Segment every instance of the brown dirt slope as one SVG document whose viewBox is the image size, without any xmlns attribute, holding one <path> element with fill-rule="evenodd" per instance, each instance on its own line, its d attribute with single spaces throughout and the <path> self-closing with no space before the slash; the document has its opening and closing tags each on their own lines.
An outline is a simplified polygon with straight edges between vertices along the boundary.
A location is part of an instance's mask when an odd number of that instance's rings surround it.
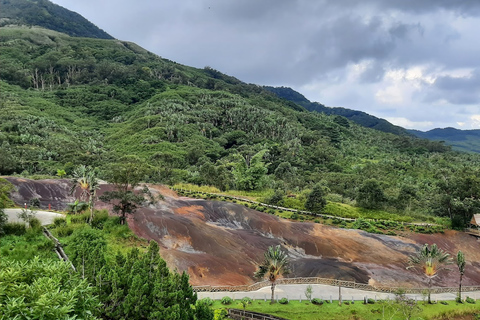
<svg viewBox="0 0 480 320">
<path fill-rule="evenodd" d="M 304 277 L 315 276 L 357 281 L 363 283 L 400 286 L 417 286 L 425 283 L 419 273 L 406 269 L 407 258 L 425 243 L 435 243 L 452 254 L 460 250 L 465 252 L 468 262 L 463 285 L 480 285 L 480 242 L 470 235 L 452 231 L 434 235 L 410 234 L 406 237 L 371 234 L 357 230 L 340 229 L 313 223 L 288 221 L 232 203 L 191 199 L 179 197 L 172 191 L 162 186 L 150 185 L 152 193 L 163 193 L 165 200 L 139 210 L 129 221 L 130 228 L 140 237 L 156 240 L 160 246 L 162 256 L 172 268 L 190 273 L 192 285 L 234 285 L 254 283 L 253 274 L 265 251 L 270 245 L 280 245 L 287 250 L 292 261 L 292 271 L 288 277 Z M 68 196 L 68 182 L 64 180 L 50 180 L 36 181 L 14 178 L 8 178 L 18 189 L 13 198 L 19 205 L 29 201 L 29 196 L 37 195 L 43 203 L 54 202 L 59 207 L 72 200 Z M 457 286 L 458 272 L 453 264 L 450 268 L 435 279 L 435 286 Z"/>
</svg>

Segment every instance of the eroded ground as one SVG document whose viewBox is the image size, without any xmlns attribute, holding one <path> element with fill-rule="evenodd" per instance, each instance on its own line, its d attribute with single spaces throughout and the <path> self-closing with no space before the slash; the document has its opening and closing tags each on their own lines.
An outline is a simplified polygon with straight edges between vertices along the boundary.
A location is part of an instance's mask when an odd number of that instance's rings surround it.
<svg viewBox="0 0 480 320">
<path fill-rule="evenodd" d="M 467 234 L 451 231 L 441 235 L 407 234 L 403 237 L 371 234 L 357 230 L 340 229 L 313 223 L 288 221 L 235 204 L 226 202 L 201 200 L 178 197 L 172 190 L 159 186 L 150 186 L 152 192 L 164 194 L 165 200 L 139 210 L 129 221 L 129 226 L 140 237 L 156 240 L 160 246 L 162 256 L 173 269 L 189 272 L 193 285 L 236 285 L 254 283 L 253 274 L 265 251 L 270 245 L 280 245 L 287 250 L 292 261 L 292 271 L 289 277 L 308 277 L 313 276 L 351 280 L 363 283 L 400 286 L 417 286 L 424 283 L 424 279 L 416 272 L 406 269 L 408 256 L 414 252 L 425 243 L 435 243 L 455 256 L 459 249 L 465 253 L 468 261 L 463 285 L 480 285 L 480 242 Z M 19 188 L 13 199 L 20 204 L 27 202 L 33 194 L 40 198 L 43 205 L 51 200 L 59 207 L 72 200 L 68 195 L 68 181 L 58 180 L 44 182 L 9 178 Z M 458 278 L 457 266 L 453 265 L 433 281 L 435 286 L 456 286 Z M 108 188 L 104 186 L 99 193 Z"/>
</svg>

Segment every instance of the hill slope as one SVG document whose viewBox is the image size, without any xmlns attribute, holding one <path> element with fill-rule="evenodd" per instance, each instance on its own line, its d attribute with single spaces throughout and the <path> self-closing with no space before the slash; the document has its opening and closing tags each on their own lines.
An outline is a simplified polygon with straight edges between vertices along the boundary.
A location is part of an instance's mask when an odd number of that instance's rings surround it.
<svg viewBox="0 0 480 320">
<path fill-rule="evenodd" d="M 453 149 L 459 151 L 480 153 L 480 130 L 461 130 L 453 128 L 438 128 L 425 132 L 414 130 L 410 130 L 408 131 L 418 137 L 431 140 L 438 141 L 443 141 L 447 144 L 452 146 Z"/>
<path fill-rule="evenodd" d="M 373 116 L 361 111 L 338 107 L 328 107 L 317 102 L 311 102 L 301 94 L 290 88 L 286 87 L 271 87 L 266 86 L 263 87 L 280 97 L 298 104 L 310 111 L 324 113 L 330 115 L 337 115 L 342 116 L 362 126 L 385 132 L 401 135 L 407 135 L 409 134 L 404 128 L 394 125 L 383 119 Z"/>
<path fill-rule="evenodd" d="M 332 201 L 354 203 L 363 201 L 359 192 L 367 177 L 372 180 L 366 187 L 373 186 L 380 196 L 374 202 L 361 204 L 368 207 L 383 208 L 403 214 L 420 214 L 452 215 L 452 198 L 466 203 L 453 213 L 466 221 L 476 208 L 476 202 L 467 202 L 476 189 L 480 157 L 450 152 L 442 143 L 391 134 L 363 127 L 338 116 L 308 112 L 294 103 L 279 98 L 259 86 L 244 83 L 211 68 L 196 69 L 163 59 L 131 43 L 114 40 L 75 38 L 53 31 L 39 28 L 3 27 L 0 33 L 0 54 L 2 58 L 0 108 L 0 174 L 21 173 L 25 175 L 41 174 L 54 175 L 60 168 L 70 175 L 75 166 L 82 164 L 98 167 L 102 178 L 108 172 L 110 164 L 121 162 L 126 155 L 145 170 L 144 180 L 172 184 L 183 182 L 216 186 L 221 189 L 260 190 L 277 190 L 284 195 L 293 191 L 299 195 L 296 205 L 303 206 L 309 189 L 316 183 L 322 184 Z"/>
<path fill-rule="evenodd" d="M 67 34 L 71 36 L 80 37 L 98 38 L 103 39 L 112 39 L 114 38 L 77 13 L 73 12 L 51 2 L 47 0 L 38 0 L 34 1 L 24 0 L 2 0 L 0 14 L 0 26 L 10 25 L 14 24 L 19 25 L 38 26 Z"/>
</svg>

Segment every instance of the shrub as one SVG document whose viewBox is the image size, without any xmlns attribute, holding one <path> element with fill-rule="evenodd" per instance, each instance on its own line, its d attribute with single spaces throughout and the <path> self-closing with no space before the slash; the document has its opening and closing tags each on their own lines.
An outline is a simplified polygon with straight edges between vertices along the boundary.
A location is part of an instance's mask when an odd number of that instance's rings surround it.
<svg viewBox="0 0 480 320">
<path fill-rule="evenodd" d="M 476 302 L 476 300 L 467 296 L 466 298 L 466 302 L 471 304 L 475 304 Z"/>
<path fill-rule="evenodd" d="M 226 305 L 231 305 L 229 304 L 233 303 L 233 299 L 227 296 L 224 297 L 220 300 L 221 304 Z"/>
<path fill-rule="evenodd" d="M 371 298 L 370 297 L 367 301 L 368 304 L 375 304 L 375 300 Z"/>
<path fill-rule="evenodd" d="M 103 227 L 105 223 L 109 218 L 109 215 L 107 210 L 102 210 L 98 211 L 95 211 L 93 218 L 92 225 L 93 228 L 99 229 L 103 229 Z"/>
<path fill-rule="evenodd" d="M 262 206 L 260 206 L 256 208 L 257 211 L 264 212 L 265 210 L 266 209 Z"/>
<path fill-rule="evenodd" d="M 323 305 L 324 303 L 324 301 L 323 300 L 318 298 L 315 298 L 311 300 L 311 303 L 317 305 Z"/>
<path fill-rule="evenodd" d="M 90 214 L 89 212 L 85 212 L 85 213 L 77 215 L 72 215 L 70 220 L 72 224 L 73 223 L 87 223 L 88 220 L 90 216 Z"/>
<path fill-rule="evenodd" d="M 440 304 L 444 305 L 448 305 L 448 302 L 444 301 L 441 301 Z"/>
<path fill-rule="evenodd" d="M 268 209 L 266 212 L 269 214 L 275 214 L 276 211 L 273 209 Z"/>
<path fill-rule="evenodd" d="M 39 219 L 34 217 L 32 218 L 31 219 L 29 223 L 31 229 L 41 229 L 42 225 Z"/>
<path fill-rule="evenodd" d="M 67 223 L 65 218 L 60 217 L 56 217 L 53 222 L 53 225 L 56 227 L 65 226 Z"/>
<path fill-rule="evenodd" d="M 205 305 L 208 306 L 212 306 L 214 302 L 215 301 L 208 297 L 198 300 Z"/>
<path fill-rule="evenodd" d="M 10 223 L 6 223 L 3 228 L 5 236 L 6 235 L 13 235 L 20 236 L 25 234 L 26 232 L 26 227 L 25 223 L 17 222 L 14 222 Z"/>
<path fill-rule="evenodd" d="M 280 304 L 288 304 L 289 302 L 287 298 L 283 298 L 278 301 Z"/>
</svg>

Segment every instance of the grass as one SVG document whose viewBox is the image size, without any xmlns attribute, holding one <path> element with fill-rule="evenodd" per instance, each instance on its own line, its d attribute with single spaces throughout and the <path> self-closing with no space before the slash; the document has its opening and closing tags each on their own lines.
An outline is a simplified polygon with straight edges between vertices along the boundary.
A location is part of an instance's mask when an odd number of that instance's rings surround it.
<svg viewBox="0 0 480 320">
<path fill-rule="evenodd" d="M 288 319 L 303 320 L 332 319 L 330 320 L 373 319 L 390 319 L 395 320 L 406 319 L 400 312 L 394 313 L 393 309 L 389 308 L 387 304 L 379 303 L 365 305 L 361 301 L 357 301 L 353 304 L 338 306 L 338 301 L 333 301 L 333 303 L 325 303 L 320 306 L 304 301 L 291 301 L 285 305 L 277 303 L 273 305 L 262 300 L 255 300 L 252 304 L 247 306 L 246 310 L 270 314 Z M 442 319 L 441 317 L 453 318 L 454 314 L 465 314 L 480 313 L 480 302 L 474 304 L 459 304 L 449 300 L 447 305 L 438 304 L 426 305 L 422 303 L 418 304 L 422 310 L 414 319 Z M 235 300 L 231 305 L 225 306 L 220 303 L 220 301 L 215 301 L 212 307 L 214 309 L 230 308 L 243 309 L 243 307 L 239 300 Z"/>
</svg>

